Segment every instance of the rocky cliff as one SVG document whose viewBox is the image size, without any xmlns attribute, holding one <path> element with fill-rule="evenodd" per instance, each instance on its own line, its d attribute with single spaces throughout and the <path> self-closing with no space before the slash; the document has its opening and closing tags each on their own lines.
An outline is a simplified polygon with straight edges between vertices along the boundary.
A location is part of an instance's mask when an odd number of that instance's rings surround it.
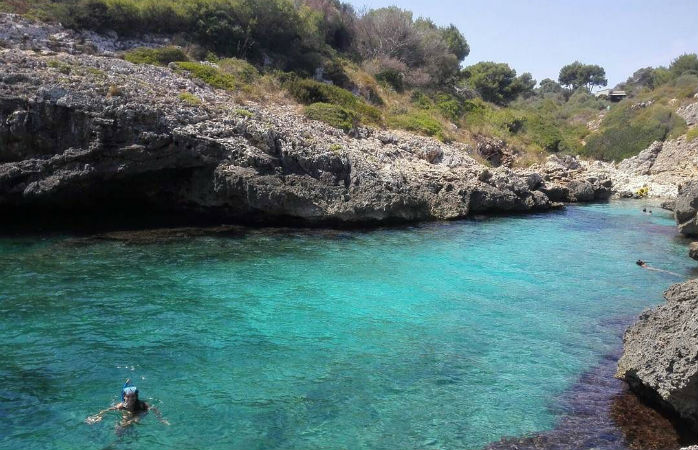
<svg viewBox="0 0 698 450">
<path fill-rule="evenodd" d="M 624 353 L 619 362 L 616 376 L 626 381 L 635 392 L 648 401 L 678 416 L 698 433 L 698 280 L 692 280 L 687 282 L 674 285 L 665 292 L 666 303 L 653 309 L 643 312 L 635 324 L 626 331 L 624 338 Z"/>
<path fill-rule="evenodd" d="M 4 219 L 54 216 L 108 214 L 125 215 L 163 213 L 192 217 L 260 223 L 296 221 L 302 223 L 353 223 L 464 218 L 473 212 L 542 210 L 554 206 L 552 201 L 589 201 L 610 196 L 610 183 L 595 179 L 569 179 L 554 182 L 532 171 L 516 172 L 506 168 L 489 168 L 475 160 L 466 146 L 446 144 L 410 133 L 367 128 L 355 129 L 352 137 L 325 124 L 305 119 L 294 105 L 265 105 L 236 102 L 230 92 L 217 89 L 170 68 L 133 64 L 114 57 L 112 51 L 139 44 L 113 37 L 68 32 L 55 25 L 36 24 L 12 15 L 1 16 L 4 49 L 0 50 L 0 204 Z"/>
<path fill-rule="evenodd" d="M 116 57 L 117 52 L 137 46 L 157 46 L 169 43 L 167 37 L 147 36 L 138 41 L 94 33 L 65 30 L 59 25 L 34 22 L 12 15 L 0 15 L 0 207 L 6 212 L 1 220 L 35 221 L 70 216 L 130 216 L 164 214 L 181 218 L 256 223 L 347 224 L 463 218 L 475 212 L 542 211 L 563 202 L 603 201 L 612 195 L 629 196 L 647 184 L 650 196 L 676 198 L 678 185 L 698 176 L 698 141 L 678 140 L 654 144 L 638 156 L 619 164 L 581 161 L 569 156 L 551 156 L 545 164 L 518 170 L 509 169 L 511 154 L 501 151 L 501 142 L 483 136 L 476 147 L 446 143 L 404 132 L 359 127 L 350 134 L 304 117 L 296 104 L 264 104 L 237 101 L 234 92 L 216 89 L 173 68 L 132 64 Z M 696 114 L 696 103 L 680 109 L 689 122 Z M 491 168 L 483 160 L 502 167 Z"/>
<path fill-rule="evenodd" d="M 473 211 L 521 211 L 550 208 L 551 202 L 539 189 L 542 180 L 503 169 L 490 170 L 475 161 L 460 147 L 406 134 L 364 128 L 356 139 L 321 123 L 306 120 L 291 107 L 264 107 L 252 104 L 238 105 L 226 94 L 162 68 L 134 65 L 115 58 L 60 54 L 47 56 L 11 49 L 0 52 L 0 63 L 5 69 L 0 87 L 0 206 L 28 212 L 47 209 L 93 211 L 114 204 L 126 212 L 133 207 L 256 221 L 294 218 L 310 222 L 353 222 L 463 218 Z M 202 105 L 193 106 L 178 98 L 182 91 L 200 98 Z"/>
<path fill-rule="evenodd" d="M 582 162 L 584 169 L 591 176 L 595 175 L 606 177 L 612 181 L 614 194 L 619 197 L 632 197 L 642 188 L 647 188 L 648 197 L 671 199 L 676 198 L 678 194 L 678 187 L 698 177 L 698 140 L 690 140 L 684 135 L 677 138 L 663 142 L 656 141 L 637 155 L 624 160 L 617 164 L 597 161 Z M 697 106 L 698 103 L 692 103 L 687 106 L 687 110 L 692 110 L 688 107 Z"/>
<path fill-rule="evenodd" d="M 674 215 L 680 233 L 689 236 L 698 236 L 698 179 L 695 179 L 680 186 L 679 193 L 674 205 Z"/>
</svg>

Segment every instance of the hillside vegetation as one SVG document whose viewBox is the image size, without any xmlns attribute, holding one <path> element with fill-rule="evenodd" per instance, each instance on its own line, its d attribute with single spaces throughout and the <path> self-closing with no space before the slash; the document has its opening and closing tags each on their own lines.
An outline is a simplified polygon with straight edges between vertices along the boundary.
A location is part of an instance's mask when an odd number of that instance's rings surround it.
<svg viewBox="0 0 698 450">
<path fill-rule="evenodd" d="M 159 49 L 139 48 L 123 53 L 122 58 L 137 64 L 162 65 L 238 95 L 240 99 L 267 102 L 298 102 L 307 116 L 349 132 L 361 125 L 406 129 L 446 141 L 459 141 L 475 145 L 483 136 L 503 139 L 522 165 L 539 161 L 548 154 L 561 152 L 614 161 L 636 154 L 655 140 L 664 140 L 686 132 L 686 124 L 674 111 L 698 92 L 698 59 L 695 54 L 678 56 L 668 68 L 642 68 L 619 87 L 627 90 L 628 98 L 616 104 L 592 95 L 590 89 L 607 84 L 603 67 L 576 61 L 561 68 L 558 80 L 545 79 L 538 83 L 528 73 L 518 74 L 505 63 L 486 61 L 464 65 L 471 48 L 462 33 L 454 25 L 442 26 L 396 7 L 373 9 L 358 14 L 352 7 L 337 0 L 173 0 L 0 0 L 0 10 L 23 14 L 42 20 L 55 20 L 73 29 L 112 30 L 132 38 L 147 33 L 169 35 L 173 45 Z"/>
</svg>

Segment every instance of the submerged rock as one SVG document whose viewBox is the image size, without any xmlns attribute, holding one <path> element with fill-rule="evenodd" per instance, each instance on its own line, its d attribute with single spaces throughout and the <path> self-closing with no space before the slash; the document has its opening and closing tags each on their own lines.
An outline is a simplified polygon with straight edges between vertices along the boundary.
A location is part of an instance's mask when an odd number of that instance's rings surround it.
<svg viewBox="0 0 698 450">
<path fill-rule="evenodd" d="M 698 279 L 671 286 L 665 293 L 666 303 L 655 308 L 642 313 L 636 323 L 627 330 L 624 337 L 624 352 L 618 363 L 617 377 L 627 382 L 633 391 L 650 403 L 677 416 L 696 432 L 698 432 Z"/>
</svg>

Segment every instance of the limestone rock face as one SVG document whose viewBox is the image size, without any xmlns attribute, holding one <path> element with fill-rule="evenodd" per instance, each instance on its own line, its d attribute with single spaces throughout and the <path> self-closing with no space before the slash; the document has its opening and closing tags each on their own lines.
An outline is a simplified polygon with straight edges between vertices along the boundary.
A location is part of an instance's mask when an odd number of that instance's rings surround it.
<svg viewBox="0 0 698 450">
<path fill-rule="evenodd" d="M 675 199 L 678 194 L 678 186 L 698 177 L 698 140 L 688 141 L 685 135 L 677 138 L 663 142 L 655 142 L 635 156 L 626 159 L 617 164 L 598 161 L 580 161 L 582 167 L 588 176 L 607 177 L 613 182 L 612 188 L 613 195 L 620 198 L 639 197 L 638 191 L 642 190 L 649 197 L 665 199 Z M 694 111 L 696 103 L 684 107 L 688 111 Z"/>
<path fill-rule="evenodd" d="M 698 101 L 693 103 L 689 104 L 679 108 L 676 112 L 681 117 L 686 121 L 687 125 L 691 126 L 698 124 Z"/>
<path fill-rule="evenodd" d="M 135 211 L 153 211 L 224 220 L 263 223 L 289 222 L 336 224 L 453 219 L 467 216 L 472 211 L 527 211 L 551 208 L 549 197 L 539 190 L 540 177 L 503 168 L 490 169 L 474 160 L 469 146 L 448 144 L 406 132 L 360 128 L 350 135 L 320 122 L 308 120 L 292 105 L 239 104 L 229 93 L 211 87 L 168 68 L 134 64 L 102 54 L 61 53 L 46 55 L 19 47 L 0 50 L 0 206 L 4 220 L 15 216 L 60 215 L 77 211 L 84 215 L 95 215 L 105 210 L 118 210 L 128 215 Z M 192 105 L 179 98 L 182 91 L 197 97 L 202 104 Z M 41 33 L 31 27 L 30 37 Z"/>
<path fill-rule="evenodd" d="M 594 191 L 592 185 L 589 181 L 585 180 L 573 180 L 567 185 L 569 190 L 569 199 L 572 201 L 590 201 L 594 199 Z"/>
<path fill-rule="evenodd" d="M 689 246 L 689 257 L 690 257 L 695 260 L 698 260 L 698 242 L 692 242 Z"/>
<path fill-rule="evenodd" d="M 646 149 L 642 151 L 636 156 L 624 160 L 619 163 L 618 169 L 627 173 L 637 175 L 648 175 L 657 158 L 657 156 L 661 151 L 663 146 L 663 142 L 655 141 Z"/>
<path fill-rule="evenodd" d="M 489 162 L 493 166 L 497 167 L 500 166 L 511 167 L 513 160 L 513 156 L 511 152 L 507 147 L 506 143 L 501 139 L 479 136 L 477 139 L 476 149 L 479 155 Z"/>
<path fill-rule="evenodd" d="M 537 189 L 544 193 L 552 202 L 586 202 L 607 200 L 613 194 L 613 181 L 605 174 L 590 174 L 588 170 L 582 167 L 582 163 L 575 157 L 568 155 L 554 155 L 548 157 L 544 165 L 538 166 L 533 166 L 529 169 L 540 175 L 541 180 L 537 185 Z"/>
<path fill-rule="evenodd" d="M 636 323 L 627 330 L 624 337 L 624 353 L 618 363 L 618 370 L 616 376 L 628 382 L 632 390 L 650 402 L 676 414 L 698 432 L 698 279 L 686 282 L 674 285 L 665 292 L 666 303 L 642 313 Z"/>
<path fill-rule="evenodd" d="M 680 233 L 690 236 L 694 236 L 698 235 L 698 178 L 684 185 L 679 189 L 679 193 L 674 206 L 674 215 Z"/>
<path fill-rule="evenodd" d="M 111 211 L 126 216 L 140 212 L 170 214 L 221 221 L 264 223 L 338 224 L 455 219 L 477 212 L 531 211 L 552 208 L 555 202 L 585 202 L 608 198 L 612 185 L 607 176 L 586 174 L 574 156 L 554 156 L 542 169 L 510 170 L 514 155 L 504 141 L 483 137 L 475 148 L 462 144 L 449 144 L 403 131 L 357 127 L 348 133 L 302 116 L 299 105 L 242 103 L 232 93 L 215 88 L 177 68 L 136 65 L 114 57 L 114 52 L 138 46 L 158 46 L 169 42 L 163 37 L 145 37 L 138 41 L 124 40 L 113 33 L 105 35 L 64 30 L 59 24 L 43 24 L 12 15 L 0 15 L 0 140 L 0 222 L 15 217 L 61 217 L 74 213 L 91 218 Z M 479 163 L 475 157 L 484 156 L 494 168 Z"/>
<path fill-rule="evenodd" d="M 649 172 L 650 174 L 657 175 L 667 172 L 682 172 L 688 175 L 696 175 L 698 164 L 698 140 L 687 141 L 685 134 L 679 138 L 667 141 L 661 147 L 661 151 L 657 154 Z"/>
</svg>

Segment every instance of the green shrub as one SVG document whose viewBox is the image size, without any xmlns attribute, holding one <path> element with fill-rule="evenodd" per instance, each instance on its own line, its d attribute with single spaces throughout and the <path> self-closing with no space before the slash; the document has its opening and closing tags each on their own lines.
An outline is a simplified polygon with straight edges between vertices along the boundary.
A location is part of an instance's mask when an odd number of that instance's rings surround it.
<svg viewBox="0 0 698 450">
<path fill-rule="evenodd" d="M 191 106 L 198 106 L 202 104 L 202 100 L 198 97 L 188 92 L 183 92 L 178 95 L 178 98 L 181 100 L 185 103 Z"/>
<path fill-rule="evenodd" d="M 522 128 L 526 120 L 525 116 L 517 111 L 507 108 L 502 109 L 493 109 L 489 111 L 489 120 L 499 128 L 513 134 L 518 133 Z"/>
<path fill-rule="evenodd" d="M 341 62 L 336 60 L 331 60 L 324 63 L 323 66 L 324 73 L 323 75 L 325 79 L 330 80 L 336 85 L 344 88 L 348 88 L 353 84 L 347 75 Z"/>
<path fill-rule="evenodd" d="M 685 122 L 669 108 L 656 104 L 646 108 L 634 108 L 629 102 L 612 109 L 601 122 L 601 131 L 588 137 L 586 146 L 582 152 L 586 155 L 605 160 L 620 160 L 637 154 L 648 146 L 654 141 L 663 141 L 668 138 L 677 136 L 685 130 Z"/>
<path fill-rule="evenodd" d="M 676 97 L 682 98 L 688 98 L 693 97 L 698 90 L 698 75 L 691 73 L 685 73 L 678 77 L 673 83 L 677 90 Z"/>
<path fill-rule="evenodd" d="M 304 104 L 323 103 L 336 105 L 356 114 L 359 116 L 362 122 L 375 123 L 381 123 L 382 114 L 380 110 L 366 103 L 360 98 L 354 95 L 350 92 L 336 86 L 307 79 L 293 79 L 286 83 L 286 87 L 290 94 L 299 102 Z"/>
<path fill-rule="evenodd" d="M 70 64 L 66 63 L 56 60 L 50 60 L 47 64 L 49 67 L 54 68 L 63 74 L 68 75 L 70 74 L 72 70 L 72 66 Z"/>
<path fill-rule="evenodd" d="M 396 92 L 400 93 L 404 91 L 404 85 L 403 74 L 396 70 L 392 69 L 388 69 L 383 71 L 376 74 L 375 78 L 378 82 L 382 82 L 394 89 Z"/>
<path fill-rule="evenodd" d="M 559 126 L 550 120 L 546 120 L 543 116 L 538 115 L 534 115 L 526 122 L 526 130 L 529 134 L 533 142 L 538 145 L 546 151 L 554 153 L 562 151 L 564 147 L 563 143 L 564 139 L 559 127 Z"/>
<path fill-rule="evenodd" d="M 698 127 L 694 127 L 690 129 L 689 129 L 687 133 L 686 134 L 686 140 L 689 142 L 698 139 Z"/>
<path fill-rule="evenodd" d="M 415 89 L 412 93 L 410 99 L 412 104 L 416 106 L 417 108 L 427 110 L 433 108 L 433 103 L 431 99 L 426 94 L 419 90 Z"/>
<path fill-rule="evenodd" d="M 137 36 L 144 33 L 182 34 L 186 39 L 218 54 L 248 59 L 261 63 L 267 55 L 277 63 L 291 69 L 313 70 L 317 61 L 308 55 L 327 54 L 329 49 L 325 42 L 322 18 L 318 12 L 289 0 L 50 0 L 12 0 L 12 4 L 27 2 L 28 7 L 11 6 L 7 9 L 22 13 L 29 13 L 60 22 L 70 29 L 113 30 L 123 35 Z"/>
<path fill-rule="evenodd" d="M 214 87 L 229 90 L 234 90 L 238 88 L 238 83 L 235 76 L 222 72 L 220 69 L 210 65 L 196 62 L 177 62 L 176 64 L 177 70 L 188 72 L 191 76 L 199 79 Z"/>
<path fill-rule="evenodd" d="M 292 96 L 299 102 L 305 104 L 310 104 L 320 102 L 336 104 L 342 106 L 353 105 L 358 102 L 355 96 L 350 92 L 339 87 L 308 79 L 296 79 L 287 84 L 287 89 Z"/>
<path fill-rule="evenodd" d="M 348 131 L 355 127 L 358 122 L 358 118 L 356 114 L 340 106 L 333 104 L 319 102 L 317 103 L 312 103 L 304 108 L 304 113 L 308 118 L 324 122 L 336 128 L 339 128 Z"/>
<path fill-rule="evenodd" d="M 388 118 L 388 125 L 392 127 L 413 131 L 430 136 L 435 136 L 442 140 L 445 138 L 441 123 L 425 112 L 420 111 L 410 113 L 397 115 Z"/>
<path fill-rule="evenodd" d="M 135 64 L 145 64 L 165 66 L 171 62 L 182 61 L 187 61 L 189 59 L 181 48 L 174 46 L 167 46 L 169 47 L 153 48 L 137 48 L 127 51 L 122 55 L 125 60 Z"/>
<path fill-rule="evenodd" d="M 256 68 L 246 61 L 238 58 L 228 58 L 219 60 L 217 63 L 221 71 L 234 76 L 237 79 L 245 83 L 250 83 L 259 78 L 260 74 Z"/>
<path fill-rule="evenodd" d="M 463 104 L 459 99 L 449 94 L 444 93 L 440 93 L 435 96 L 435 102 L 436 106 L 442 115 L 453 122 L 459 121 L 465 111 Z"/>
<path fill-rule="evenodd" d="M 251 118 L 255 115 L 252 112 L 246 109 L 242 108 L 238 108 L 234 110 L 235 114 L 247 118 Z"/>
</svg>

